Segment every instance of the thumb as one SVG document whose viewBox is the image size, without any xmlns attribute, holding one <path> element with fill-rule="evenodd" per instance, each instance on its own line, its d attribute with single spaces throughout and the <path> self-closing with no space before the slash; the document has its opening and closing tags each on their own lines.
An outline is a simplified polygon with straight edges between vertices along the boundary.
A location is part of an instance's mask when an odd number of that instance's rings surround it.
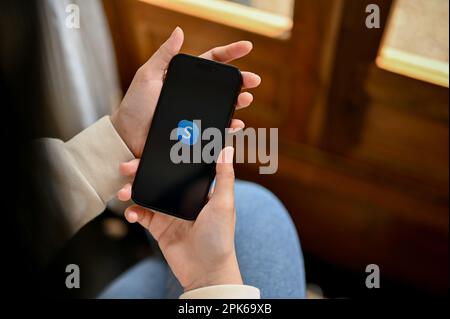
<svg viewBox="0 0 450 319">
<path fill-rule="evenodd" d="M 233 163 L 234 147 L 228 146 L 223 149 L 219 155 L 216 167 L 216 182 L 214 188 L 214 192 L 212 198 L 215 201 L 217 201 L 224 205 L 234 205 L 234 181 L 235 179 L 234 174 Z"/>
<path fill-rule="evenodd" d="M 176 27 L 170 36 L 153 55 L 146 63 L 153 71 L 157 71 L 164 72 L 167 68 L 169 63 L 174 56 L 179 53 L 184 40 L 184 35 L 183 31 L 180 27 Z"/>
</svg>

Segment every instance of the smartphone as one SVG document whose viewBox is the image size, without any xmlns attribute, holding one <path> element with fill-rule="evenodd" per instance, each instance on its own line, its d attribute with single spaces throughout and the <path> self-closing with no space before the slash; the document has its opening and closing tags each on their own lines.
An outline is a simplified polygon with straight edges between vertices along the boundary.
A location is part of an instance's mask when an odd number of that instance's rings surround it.
<svg viewBox="0 0 450 319">
<path fill-rule="evenodd" d="M 208 128 L 215 128 L 221 132 L 221 145 L 224 145 L 226 130 L 230 123 L 242 84 L 241 72 L 236 67 L 184 54 L 177 54 L 170 62 L 140 162 L 132 188 L 132 199 L 135 203 L 153 210 L 189 220 L 194 220 L 198 215 L 206 202 L 210 187 L 215 175 L 215 161 L 211 162 L 197 159 L 199 154 L 206 145 L 202 138 L 203 131 Z M 180 151 L 190 152 L 190 157 L 188 161 L 174 160 L 174 146 Z M 173 139 L 173 132 L 178 132 L 177 138 Z M 218 157 L 217 151 L 213 156 Z"/>
</svg>

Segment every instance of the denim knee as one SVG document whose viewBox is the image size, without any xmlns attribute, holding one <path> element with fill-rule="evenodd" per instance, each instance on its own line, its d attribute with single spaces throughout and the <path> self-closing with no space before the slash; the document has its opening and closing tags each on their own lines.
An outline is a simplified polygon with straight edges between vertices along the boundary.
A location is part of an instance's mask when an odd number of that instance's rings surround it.
<svg viewBox="0 0 450 319">
<path fill-rule="evenodd" d="M 237 228 L 257 228 L 260 230 L 264 230 L 264 233 L 275 231 L 286 231 L 295 233 L 296 238 L 297 236 L 295 227 L 289 213 L 279 199 L 270 191 L 261 185 L 252 182 L 240 181 L 236 181 L 235 190 L 237 217 Z"/>
<path fill-rule="evenodd" d="M 235 189 L 236 207 L 236 251 L 242 275 L 245 283 L 260 288 L 262 298 L 303 298 L 305 294 L 305 283 L 303 257 L 296 229 L 288 212 L 284 206 L 274 194 L 260 185 L 248 182 L 237 181 Z"/>
</svg>

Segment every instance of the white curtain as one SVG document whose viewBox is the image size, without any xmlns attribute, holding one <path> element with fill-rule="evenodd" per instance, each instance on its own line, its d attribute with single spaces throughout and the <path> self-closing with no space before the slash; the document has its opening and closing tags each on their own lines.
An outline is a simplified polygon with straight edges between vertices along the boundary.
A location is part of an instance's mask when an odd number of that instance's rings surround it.
<svg viewBox="0 0 450 319">
<path fill-rule="evenodd" d="M 70 138 L 103 116 L 110 113 L 113 109 L 119 105 L 121 95 L 113 46 L 102 4 L 100 0 L 43 0 L 40 4 L 40 20 L 43 41 L 42 46 L 43 50 L 44 84 L 50 119 L 58 136 L 53 136 L 66 140 Z M 66 7 L 71 4 L 76 4 L 80 10 L 80 28 L 67 28 L 66 19 L 71 13 L 66 13 Z"/>
</svg>

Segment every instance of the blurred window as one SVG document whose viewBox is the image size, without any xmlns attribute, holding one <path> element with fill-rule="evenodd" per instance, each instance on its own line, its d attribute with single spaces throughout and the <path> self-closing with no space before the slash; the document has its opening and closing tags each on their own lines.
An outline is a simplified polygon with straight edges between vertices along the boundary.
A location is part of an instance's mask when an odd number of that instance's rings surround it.
<svg viewBox="0 0 450 319">
<path fill-rule="evenodd" d="M 449 85 L 449 0 L 397 0 L 394 5 L 377 61 L 378 66 L 387 70 L 407 76 L 448 87 Z"/>
<path fill-rule="evenodd" d="M 285 39 L 289 38 L 293 22 L 293 16 L 294 0 L 191 0 L 140 0 L 157 6 L 187 14 L 251 32 L 274 38 Z"/>
<path fill-rule="evenodd" d="M 293 17 L 294 0 L 280 0 L 276 1 L 272 0 L 224 0 L 227 1 L 232 2 L 248 6 L 252 8 L 260 10 L 269 12 L 273 14 L 281 15 L 292 19 Z M 207 0 L 210 1 L 212 0 Z"/>
</svg>

